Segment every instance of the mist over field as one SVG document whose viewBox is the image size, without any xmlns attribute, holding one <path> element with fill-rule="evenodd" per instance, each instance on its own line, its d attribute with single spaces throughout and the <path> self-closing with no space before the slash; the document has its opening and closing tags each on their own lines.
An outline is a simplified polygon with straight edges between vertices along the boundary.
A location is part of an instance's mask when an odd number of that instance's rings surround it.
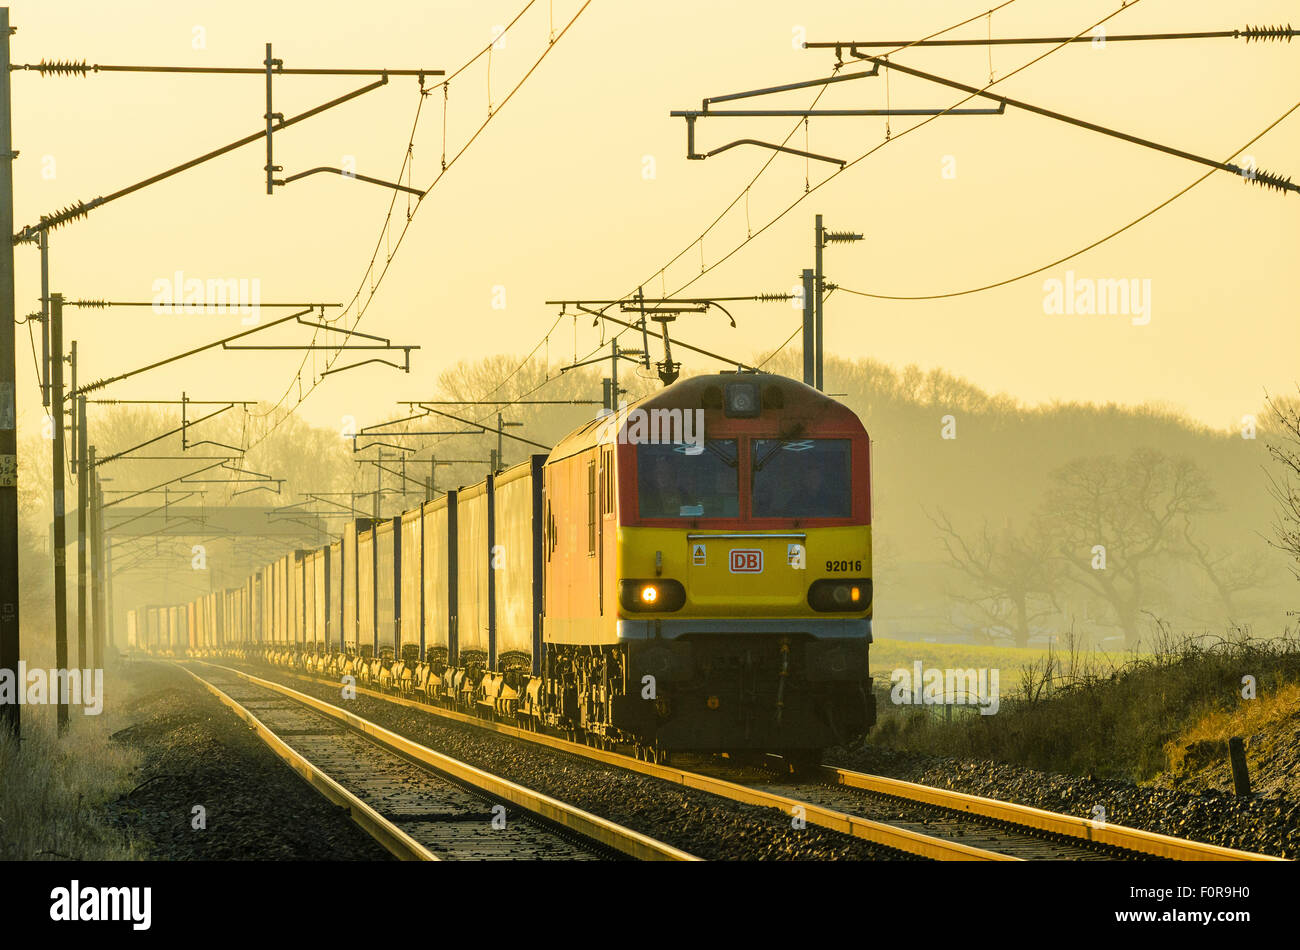
<svg viewBox="0 0 1300 950">
<path fill-rule="evenodd" d="M 1278 508 L 1269 486 L 1284 475 L 1268 448 L 1286 444 L 1284 431 L 1262 392 L 1258 411 L 1233 429 L 1213 430 L 1168 407 L 1076 404 L 1029 406 L 940 371 L 834 358 L 827 361 L 827 389 L 860 415 L 872 439 L 873 551 L 877 637 L 1040 647 L 1066 642 L 1107 650 L 1142 648 L 1161 624 L 1179 636 L 1242 629 L 1267 638 L 1294 628 L 1297 588 L 1290 557 L 1275 545 Z M 336 432 L 291 419 L 261 441 L 267 423 L 255 407 L 237 408 L 187 431 L 193 459 L 110 464 L 114 497 L 151 486 L 231 453 L 220 446 L 251 447 L 239 468 L 284 481 L 278 493 L 221 466 L 216 470 L 233 484 L 198 483 L 125 500 L 122 509 L 150 515 L 232 505 L 290 509 L 277 516 L 305 526 L 303 540 L 210 538 L 203 569 L 195 570 L 193 538 L 122 539 L 115 543 L 115 626 L 121 641 L 125 610 L 137 602 L 183 601 L 239 582 L 256 567 L 293 548 L 319 545 L 339 530 L 350 507 L 360 517 L 373 514 L 377 487 L 387 517 L 420 503 L 431 471 L 437 492 L 482 479 L 496 432 L 426 439 L 417 454 L 399 450 L 400 439 L 365 435 L 367 427 L 388 432 L 473 429 L 465 423 L 434 414 L 384 427 L 381 419 L 342 419 Z M 43 475 L 24 482 L 23 618 L 30 630 L 50 629 L 49 482 Z M 523 399 L 548 376 L 542 362 L 502 356 L 456 366 L 439 377 L 436 395 L 447 400 Z M 180 414 L 127 406 L 94 407 L 89 426 L 102 458 L 178 426 Z M 508 408 L 505 420 L 524 424 L 506 431 L 549 446 L 594 416 L 600 405 L 520 405 Z M 543 392 L 549 400 L 599 401 L 599 369 L 582 369 L 552 379 Z M 653 373 L 625 362 L 620 383 L 632 401 L 659 388 Z M 497 415 L 490 406 L 447 406 L 444 411 L 494 429 Z M 799 377 L 798 356 L 777 352 L 763 370 Z M 515 463 L 537 448 L 504 437 L 504 464 Z M 179 435 L 161 440 L 139 454 L 181 455 Z M 32 465 L 48 467 L 48 442 L 28 445 Z M 42 651 L 48 636 L 25 639 L 28 651 Z M 355 461 L 381 455 L 386 472 Z M 1274 406 L 1295 406 L 1283 395 Z"/>
</svg>

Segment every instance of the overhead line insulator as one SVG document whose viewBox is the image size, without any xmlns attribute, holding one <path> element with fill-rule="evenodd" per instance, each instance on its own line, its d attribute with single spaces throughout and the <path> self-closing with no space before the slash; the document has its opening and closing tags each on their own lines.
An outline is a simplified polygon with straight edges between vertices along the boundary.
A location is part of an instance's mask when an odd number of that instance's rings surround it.
<svg viewBox="0 0 1300 950">
<path fill-rule="evenodd" d="M 85 77 L 90 70 L 86 60 L 79 61 L 71 60 L 42 60 L 34 66 L 28 65 L 23 68 L 28 69 L 34 69 L 44 76 L 51 75 L 75 75 Z"/>
<path fill-rule="evenodd" d="M 1280 41 L 1284 39 L 1288 42 L 1300 31 L 1295 30 L 1288 24 L 1284 27 L 1280 25 L 1274 27 L 1262 26 L 1253 27 L 1249 26 L 1237 34 L 1248 42 L 1255 41 L 1263 42 L 1275 40 Z"/>
<path fill-rule="evenodd" d="M 1273 190 L 1284 191 L 1296 191 L 1300 189 L 1292 183 L 1292 178 L 1273 174 L 1261 169 L 1250 170 L 1242 169 L 1239 174 L 1246 182 L 1256 184 Z"/>
<path fill-rule="evenodd" d="M 69 222 L 86 216 L 91 209 L 99 203 L 99 198 L 91 202 L 78 201 L 48 216 L 42 216 L 41 221 L 46 231 L 51 231 Z"/>
</svg>

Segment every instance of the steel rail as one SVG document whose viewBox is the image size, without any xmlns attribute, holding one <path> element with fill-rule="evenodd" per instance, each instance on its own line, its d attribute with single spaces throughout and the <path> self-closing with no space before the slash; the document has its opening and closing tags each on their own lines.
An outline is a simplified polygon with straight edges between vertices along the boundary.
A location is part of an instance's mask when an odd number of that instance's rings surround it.
<svg viewBox="0 0 1300 950">
<path fill-rule="evenodd" d="M 927 804 L 1057 835 L 1061 835 L 1173 860 L 1280 861 L 1285 859 L 1183 839 L 1144 830 L 1052 812 L 1042 809 L 946 789 L 823 765 L 818 771 L 818 778 L 831 784 L 880 794 L 912 802 Z"/>
<path fill-rule="evenodd" d="M 585 758 L 745 804 L 778 809 L 788 816 L 799 816 L 814 825 L 904 853 L 936 860 L 1016 861 L 1021 859 L 945 839 L 930 836 L 702 774 L 635 759 L 623 754 L 594 748 L 572 741 L 484 719 L 416 700 L 381 692 L 357 685 L 356 693 L 433 713 L 447 719 Z M 278 686 L 236 669 L 221 667 L 252 681 L 274 688 Z M 317 677 L 290 671 L 281 671 L 289 676 L 315 683 L 330 682 Z M 290 693 L 297 692 L 281 686 Z"/>
<path fill-rule="evenodd" d="M 879 776 L 822 766 L 817 776 L 819 780 L 911 801 L 945 808 L 1039 832 L 1062 835 L 1102 845 L 1173 860 L 1231 860 L 1280 861 L 1284 859 L 1111 824 L 1096 825 L 1093 821 L 1022 805 Z M 796 800 L 768 794 L 727 781 L 648 762 L 541 733 L 483 719 L 454 710 L 357 685 L 358 692 L 399 705 L 425 710 L 449 719 L 633 771 L 727 797 L 729 788 L 740 789 L 752 797 L 748 803 L 788 809 L 793 804 L 807 809 L 807 821 L 843 832 L 842 824 L 823 824 L 823 813 L 862 822 L 868 821 Z M 316 676 L 282 670 L 288 676 L 316 683 L 331 682 Z M 999 860 L 1014 860 L 994 852 L 986 852 Z M 855 830 L 844 832 L 866 838 Z M 946 846 L 944 839 L 932 839 Z"/>
<path fill-rule="evenodd" d="M 286 743 L 250 711 L 219 688 L 183 665 L 177 664 L 238 716 L 249 724 L 268 747 L 283 760 L 311 786 L 328 800 L 347 809 L 349 817 L 361 828 L 396 857 L 403 860 L 438 861 L 438 856 L 412 838 L 361 799 L 334 780 Z"/>
<path fill-rule="evenodd" d="M 692 855 L 620 825 L 442 754 L 353 713 L 279 683 L 261 678 L 234 668 L 204 662 L 203 665 L 236 675 L 247 682 L 276 692 L 332 719 L 398 754 L 443 773 L 514 805 L 542 819 L 638 860 L 699 860 Z M 370 692 L 358 686 L 358 692 Z"/>
</svg>

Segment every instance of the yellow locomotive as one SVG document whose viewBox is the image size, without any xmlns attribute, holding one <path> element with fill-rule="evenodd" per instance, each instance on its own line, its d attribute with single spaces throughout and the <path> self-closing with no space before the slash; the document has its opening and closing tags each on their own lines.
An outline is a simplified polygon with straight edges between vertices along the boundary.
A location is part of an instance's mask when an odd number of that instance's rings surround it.
<svg viewBox="0 0 1300 950">
<path fill-rule="evenodd" d="M 159 652 L 230 653 L 423 696 L 431 700 L 659 758 L 671 750 L 779 752 L 797 761 L 865 734 L 876 717 L 868 670 L 872 606 L 869 438 L 850 409 L 801 382 L 766 374 L 723 373 L 688 378 L 574 431 L 552 450 L 392 518 L 349 524 L 337 541 L 318 550 L 289 553 L 234 587 L 187 608 L 142 608 L 127 620 L 134 645 Z"/>
<path fill-rule="evenodd" d="M 569 435 L 551 451 L 544 468 L 544 590 L 543 617 L 545 709 L 558 720 L 606 742 L 632 741 L 643 750 L 762 750 L 802 754 L 863 735 L 875 720 L 867 662 L 871 637 L 870 446 L 864 426 L 850 409 L 805 384 L 771 375 L 728 373 L 688 378 Z"/>
</svg>

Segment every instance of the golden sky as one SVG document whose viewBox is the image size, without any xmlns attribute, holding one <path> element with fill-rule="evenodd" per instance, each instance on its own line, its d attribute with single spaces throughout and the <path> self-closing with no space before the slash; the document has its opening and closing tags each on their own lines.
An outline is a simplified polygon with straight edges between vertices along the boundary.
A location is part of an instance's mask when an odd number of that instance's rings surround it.
<svg viewBox="0 0 1300 950">
<path fill-rule="evenodd" d="M 531 350 L 556 319 L 548 297 L 618 297 L 645 281 L 648 294 L 674 290 L 700 274 L 701 250 L 690 242 L 741 193 L 769 153 L 743 146 L 703 162 L 686 162 L 684 123 L 668 110 L 698 107 L 702 97 L 828 75 L 832 54 L 797 48 L 797 38 L 913 40 L 988 9 L 988 2 L 594 1 L 425 201 L 359 329 L 420 346 L 410 376 L 372 366 L 329 377 L 300 410 L 307 421 L 335 427 L 348 414 L 364 425 L 401 414 L 396 400 L 432 397 L 437 373 L 460 359 Z M 1265 191 L 1220 171 L 1152 218 L 1065 265 L 988 292 L 935 301 L 882 301 L 836 294 L 827 303 L 826 338 L 830 352 L 944 369 L 1027 401 L 1166 402 L 1215 427 L 1233 427 L 1271 391 L 1292 389 L 1300 337 L 1292 288 L 1300 247 L 1300 195 Z M 812 259 L 812 216 L 866 234 L 865 242 L 827 249 L 827 278 L 855 290 L 900 295 L 951 292 L 1019 275 L 1079 249 L 1135 219 L 1201 176 L 1205 167 L 1012 110 L 996 117 L 945 117 L 900 137 L 918 119 L 891 119 L 892 142 L 809 196 L 785 217 L 690 287 L 690 294 L 727 295 L 789 290 Z M 71 297 L 147 300 L 171 276 L 259 280 L 262 300 L 349 301 L 365 276 L 390 200 L 385 188 L 320 175 L 265 195 L 260 142 L 95 211 L 52 235 L 52 289 Z M 518 12 L 527 0 L 188 2 L 14 0 L 13 62 L 70 57 L 102 63 L 259 66 L 268 40 L 287 66 L 458 67 Z M 104 74 L 82 79 L 13 75 L 16 224 L 111 191 L 258 129 L 264 120 L 262 78 Z M 1068 46 L 993 90 L 1206 156 L 1225 159 L 1300 99 L 1300 44 L 1212 41 Z M 353 160 L 359 173 L 387 179 L 398 175 L 418 101 L 416 80 L 396 78 L 385 88 L 276 135 L 276 159 L 288 173 Z M 79 340 L 83 379 L 114 374 L 241 329 L 239 316 L 165 315 L 133 310 L 69 310 L 65 338 Z M 451 155 L 500 101 L 582 4 L 581 0 L 537 0 L 498 50 L 451 83 L 447 124 Z M 277 400 L 294 382 L 300 354 L 216 352 L 111 388 L 103 397 Z M 1294 1 L 1138 0 L 1109 22 L 1109 33 L 1229 29 L 1300 19 Z M 834 169 L 781 155 L 702 243 L 705 265 L 719 259 L 770 219 Z M 691 317 L 675 329 L 683 338 L 746 360 L 785 341 L 799 317 L 786 303 L 736 307 L 738 330 L 717 316 Z M 1045 279 L 1149 279 L 1151 319 L 1044 313 Z M 1017 0 L 991 17 L 993 35 L 1076 34 L 1122 4 Z M 883 118 L 813 119 L 811 150 L 854 159 L 885 139 Z M 905 51 L 899 62 L 978 85 L 989 81 L 986 49 Z M 278 77 L 275 108 L 290 115 L 364 84 L 356 78 Z M 1294 115 L 1248 150 L 1260 168 L 1300 178 L 1300 115 Z M 432 182 L 444 143 L 442 94 L 426 98 L 414 141 L 414 183 Z M 780 141 L 793 119 L 714 119 L 699 125 L 701 149 L 749 137 Z M 887 93 L 893 107 L 949 107 L 960 93 L 893 74 Z M 835 85 L 818 104 L 826 108 L 883 107 L 887 92 L 883 78 Z M 29 434 L 41 418 L 25 327 L 18 327 L 19 416 Z M 16 249 L 19 316 L 38 307 L 38 254 L 27 245 Z M 575 327 L 566 317 L 541 352 L 554 366 L 574 357 Z M 1001 77 L 1048 47 L 998 47 L 991 57 Z M 602 339 L 586 319 L 575 328 L 580 357 Z M 814 94 L 802 89 L 764 104 L 802 109 Z M 983 18 L 951 35 L 986 36 Z M 261 342 L 307 341 L 276 329 Z"/>
</svg>

